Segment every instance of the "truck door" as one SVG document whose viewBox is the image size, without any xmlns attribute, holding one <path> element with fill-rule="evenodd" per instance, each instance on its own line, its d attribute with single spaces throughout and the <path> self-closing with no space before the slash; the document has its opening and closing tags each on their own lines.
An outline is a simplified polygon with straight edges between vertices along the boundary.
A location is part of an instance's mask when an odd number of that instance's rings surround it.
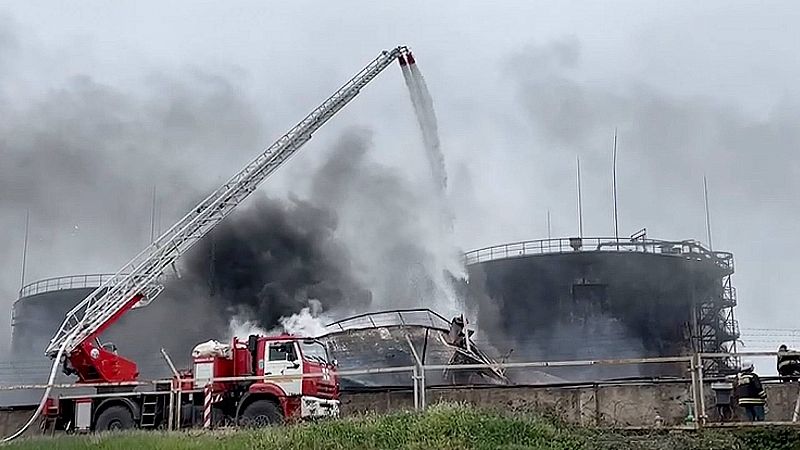
<svg viewBox="0 0 800 450">
<path fill-rule="evenodd" d="M 287 395 L 299 395 L 301 392 L 302 378 L 300 378 L 303 369 L 302 362 L 295 342 L 269 342 L 267 347 L 266 358 L 264 369 L 264 376 L 275 375 L 298 376 L 298 378 L 287 380 L 275 380 L 274 382 L 280 386 Z"/>
<path fill-rule="evenodd" d="M 306 339 L 299 341 L 303 362 L 303 370 L 306 375 L 314 375 L 303 380 L 303 391 L 304 395 L 310 395 L 328 399 L 335 398 L 338 392 L 337 379 L 336 381 L 335 368 L 329 362 L 327 350 L 325 346 L 319 341 L 311 339 Z"/>
</svg>

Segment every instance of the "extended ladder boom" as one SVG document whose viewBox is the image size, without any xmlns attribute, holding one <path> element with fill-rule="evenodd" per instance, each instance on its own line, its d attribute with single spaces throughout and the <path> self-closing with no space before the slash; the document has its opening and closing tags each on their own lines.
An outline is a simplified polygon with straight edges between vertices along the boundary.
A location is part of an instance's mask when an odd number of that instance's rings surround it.
<svg viewBox="0 0 800 450">
<path fill-rule="evenodd" d="M 408 48 L 400 46 L 390 51 L 383 52 L 337 91 L 222 186 L 202 201 L 185 216 L 70 311 L 47 347 L 46 354 L 51 357 L 56 357 L 63 345 L 66 356 L 85 342 L 95 338 L 129 309 L 147 305 L 164 289 L 157 281 L 167 267 L 174 264 L 178 258 L 211 230 L 256 189 L 260 183 L 287 160 L 311 138 L 312 134 L 346 105 L 372 80 L 395 60 L 408 53 Z"/>
</svg>

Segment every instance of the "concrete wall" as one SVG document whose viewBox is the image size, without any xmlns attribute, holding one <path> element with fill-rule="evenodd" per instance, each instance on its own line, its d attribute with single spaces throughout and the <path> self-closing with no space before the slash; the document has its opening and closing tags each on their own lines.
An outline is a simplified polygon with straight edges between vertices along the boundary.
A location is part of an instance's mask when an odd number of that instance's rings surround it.
<svg viewBox="0 0 800 450">
<path fill-rule="evenodd" d="M 495 408 L 507 411 L 532 412 L 556 416 L 570 423 L 591 426 L 650 426 L 655 424 L 657 416 L 662 418 L 664 425 L 683 425 L 690 410 L 692 398 L 689 381 L 669 382 L 586 385 L 571 387 L 541 387 L 521 386 L 430 389 L 426 392 L 428 405 L 443 402 L 461 402 L 487 408 Z M 413 393 L 409 391 L 395 391 L 349 394 L 342 395 L 342 414 L 353 415 L 370 412 L 377 413 L 413 409 Z M 790 421 L 795 402 L 800 392 L 800 384 L 774 384 L 766 386 L 769 401 L 767 421 Z M 711 422 L 721 421 L 709 383 L 705 388 L 706 414 Z M 734 406 L 734 413 L 741 412 Z"/>
<path fill-rule="evenodd" d="M 764 385 L 768 398 L 766 420 L 771 421 L 791 421 L 795 405 L 797 400 L 800 395 L 800 383 L 778 383 Z"/>
<path fill-rule="evenodd" d="M 691 398 L 688 382 L 664 384 L 587 385 L 576 387 L 530 387 L 526 386 L 431 389 L 427 390 L 427 403 L 454 402 L 473 404 L 480 407 L 501 409 L 507 411 L 530 412 L 552 415 L 571 423 L 586 425 L 625 426 L 638 426 L 654 424 L 656 415 L 663 417 L 666 424 L 682 424 L 688 410 L 686 404 Z M 394 391 L 350 394 L 342 395 L 342 414 L 349 415 L 371 412 L 384 413 L 395 410 L 413 410 L 413 393 L 409 391 Z"/>
<path fill-rule="evenodd" d="M 690 383 L 685 381 L 673 382 L 609 384 L 592 384 L 570 387 L 542 387 L 520 386 L 428 389 L 426 393 L 428 405 L 444 402 L 468 403 L 485 408 L 496 408 L 504 411 L 531 412 L 556 416 L 570 423 L 588 426 L 637 427 L 654 425 L 656 416 L 661 416 L 664 425 L 679 425 L 684 423 L 691 400 Z M 370 413 L 380 414 L 401 410 L 414 410 L 413 391 L 407 390 L 365 393 L 343 393 L 342 398 L 342 415 L 349 416 Z M 766 385 L 769 409 L 767 416 L 767 421 L 790 421 L 795 403 L 800 392 L 800 384 L 796 383 Z M 29 417 L 34 407 L 0 410 L 0 436 L 6 436 L 17 430 Z M 705 388 L 706 398 L 706 412 L 711 422 L 720 421 L 709 384 Z M 38 423 L 28 434 L 39 433 Z"/>
<path fill-rule="evenodd" d="M 13 409 L 0 409 L 0 439 L 10 435 L 15 432 L 29 420 L 36 407 L 29 407 L 31 408 Z M 41 434 L 40 423 L 42 422 L 37 422 L 30 427 L 24 434 L 23 436 L 32 436 Z"/>
</svg>

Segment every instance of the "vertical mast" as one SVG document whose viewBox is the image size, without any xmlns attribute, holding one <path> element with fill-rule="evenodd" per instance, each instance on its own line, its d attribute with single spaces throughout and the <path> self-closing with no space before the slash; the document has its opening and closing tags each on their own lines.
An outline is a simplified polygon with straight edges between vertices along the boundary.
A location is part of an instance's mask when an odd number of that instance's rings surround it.
<svg viewBox="0 0 800 450">
<path fill-rule="evenodd" d="M 615 238 L 618 243 L 619 239 L 618 213 L 617 196 L 617 176 L 616 171 L 617 163 L 617 130 L 615 127 L 614 136 L 612 164 L 612 186 L 613 196 L 614 218 L 614 226 Z"/>
<path fill-rule="evenodd" d="M 707 179 L 705 175 L 703 177 L 704 195 L 705 211 L 706 221 L 707 241 L 708 239 L 709 250 L 713 250 L 712 235 L 711 231 L 710 214 L 709 207 L 708 192 Z"/>
<path fill-rule="evenodd" d="M 581 184 L 580 159 L 577 155 L 577 194 L 578 210 L 579 232 L 579 237 L 583 238 L 583 224 L 582 207 Z"/>
</svg>

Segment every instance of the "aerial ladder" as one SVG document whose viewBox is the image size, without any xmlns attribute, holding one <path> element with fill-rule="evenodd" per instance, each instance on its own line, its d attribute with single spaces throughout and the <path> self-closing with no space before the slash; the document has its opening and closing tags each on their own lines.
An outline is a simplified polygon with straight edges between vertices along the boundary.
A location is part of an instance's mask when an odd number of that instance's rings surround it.
<svg viewBox="0 0 800 450">
<path fill-rule="evenodd" d="M 45 354 L 55 360 L 48 384 L 52 385 L 57 366 L 63 360 L 64 373 L 77 375 L 80 383 L 122 383 L 136 380 L 139 371 L 136 363 L 101 345 L 98 337 L 129 310 L 149 305 L 164 288 L 159 279 L 170 266 L 177 271 L 175 264 L 179 257 L 207 234 L 251 194 L 264 180 L 308 142 L 316 131 L 359 94 L 360 90 L 397 59 L 404 66 L 411 54 L 407 47 L 401 46 L 391 50 L 384 51 L 338 90 L 229 180 L 203 200 L 181 219 L 110 278 L 67 313 L 65 319 L 47 347 Z"/>
</svg>

